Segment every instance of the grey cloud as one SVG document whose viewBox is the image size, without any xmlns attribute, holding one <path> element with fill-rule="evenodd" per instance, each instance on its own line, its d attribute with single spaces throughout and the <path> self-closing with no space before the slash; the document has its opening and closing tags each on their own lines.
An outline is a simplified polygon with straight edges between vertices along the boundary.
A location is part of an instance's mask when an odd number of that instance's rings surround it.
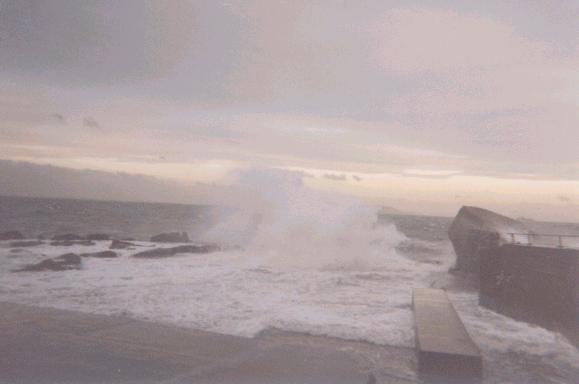
<svg viewBox="0 0 579 384">
<path fill-rule="evenodd" d="M 315 178 L 315 175 L 309 172 L 303 171 L 292 171 L 304 178 Z"/>
<path fill-rule="evenodd" d="M 83 126 L 94 130 L 100 130 L 101 126 L 99 122 L 95 119 L 91 117 L 84 117 L 83 120 Z"/>
<path fill-rule="evenodd" d="M 427 7 L 422 2 L 396 1 L 338 2 L 310 1 L 275 2 L 265 1 L 222 2 L 178 0 L 167 2 L 137 0 L 80 2 L 73 0 L 7 0 L 0 14 L 0 66 L 0 85 L 17 83 L 33 100 L 38 89 L 49 102 L 0 103 L 1 134 L 31 151 L 32 145 L 53 146 L 64 144 L 95 156 L 113 156 L 119 153 L 140 156 L 158 152 L 160 146 L 170 159 L 230 159 L 279 166 L 305 166 L 356 172 L 399 172 L 409 167 L 458 168 L 465 173 L 510 177 L 579 178 L 576 144 L 579 140 L 574 84 L 579 40 L 575 27 L 579 6 L 570 2 L 553 7 L 546 0 L 529 7 L 522 2 L 487 1 L 483 7 L 443 0 Z M 461 33 L 482 36 L 485 55 L 480 60 L 476 49 L 456 56 L 457 50 L 449 50 L 450 57 L 440 54 L 454 39 L 442 40 L 431 52 L 432 60 L 421 60 L 425 45 L 408 46 L 408 55 L 397 55 L 385 41 L 394 32 L 399 39 L 425 36 L 428 32 L 411 23 L 392 24 L 393 9 L 400 15 L 423 15 L 425 20 L 451 21 L 462 27 Z M 83 124 L 93 128 L 104 126 L 117 134 L 106 149 L 85 129 L 83 138 L 70 135 L 71 127 L 98 109 L 97 120 Z M 510 42 L 524 54 L 518 55 L 495 51 L 494 40 Z M 124 104 L 128 99 L 148 107 L 132 110 Z M 455 63 L 448 58 L 459 60 L 460 70 L 449 70 Z M 69 124 L 61 124 L 54 111 L 66 118 Z M 524 64 L 527 52 L 534 65 Z M 45 125 L 50 125 L 51 136 L 45 134 Z M 260 120 L 259 115 L 281 117 Z M 391 150 L 386 144 L 409 150 Z M 494 35 L 485 34 L 487 26 Z"/>
<path fill-rule="evenodd" d="M 54 113 L 52 116 L 57 123 L 62 124 L 66 124 L 67 122 L 67 120 L 65 116 L 59 113 Z"/>
<path fill-rule="evenodd" d="M 105 200 L 171 202 L 191 203 L 198 202 L 216 203 L 225 197 L 226 189 L 222 187 L 203 184 L 187 185 L 168 180 L 162 180 L 154 177 L 127 173 L 115 173 L 87 170 L 76 170 L 46 165 L 0 160 L 0 195 L 16 196 L 74 198 Z"/>
<path fill-rule="evenodd" d="M 322 176 L 322 177 L 329 180 L 338 181 L 345 181 L 347 180 L 347 176 L 344 174 L 335 174 L 327 173 Z"/>
<path fill-rule="evenodd" d="M 34 94 L 31 95 L 22 90 L 19 92 L 13 92 L 9 89 L 5 89 L 0 97 L 0 119 L 3 123 L 0 129 L 8 127 L 23 128 L 42 125 L 49 125 L 59 123 L 59 120 L 53 111 L 52 106 L 48 101 L 41 98 Z"/>
<path fill-rule="evenodd" d="M 142 76 L 152 77 L 165 70 L 177 60 L 192 28 L 192 9 L 190 1 L 172 0 L 170 6 L 153 1 L 134 0 L 81 2 L 73 0 L 53 0 L 49 2 L 34 0 L 4 0 L 0 20 L 0 33 L 3 37 L 0 41 L 0 62 L 4 70 L 19 73 L 27 72 L 50 81 L 63 81 L 77 83 L 114 83 L 139 80 Z"/>
</svg>

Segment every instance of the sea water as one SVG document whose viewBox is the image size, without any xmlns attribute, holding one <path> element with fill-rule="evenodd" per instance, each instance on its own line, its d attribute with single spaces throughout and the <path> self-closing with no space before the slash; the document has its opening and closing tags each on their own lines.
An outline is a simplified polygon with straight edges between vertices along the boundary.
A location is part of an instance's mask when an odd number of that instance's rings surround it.
<svg viewBox="0 0 579 384">
<path fill-rule="evenodd" d="M 14 229 L 32 235 L 70 232 L 81 233 L 102 232 L 135 238 L 142 247 L 162 246 L 144 241 L 152 234 L 173 230 L 188 230 L 193 240 L 219 243 L 227 247 L 225 251 L 202 255 L 184 255 L 152 260 L 131 258 L 132 250 L 121 250 L 117 259 L 83 259 L 83 269 L 77 271 L 18 273 L 9 272 L 23 265 L 68 252 L 90 252 L 108 248 L 108 242 L 97 242 L 92 246 L 55 247 L 48 244 L 24 249 L 15 253 L 7 241 L 0 244 L 0 300 L 98 313 L 121 315 L 228 334 L 252 337 L 270 328 L 410 348 L 414 343 L 411 295 L 414 287 L 445 287 L 471 334 L 487 356 L 512 352 L 549 360 L 555 366 L 579 371 L 579 352 L 557 333 L 511 319 L 480 307 L 476 291 L 458 283 L 448 271 L 454 263 L 454 253 L 445 233 L 452 219 L 416 216 L 378 216 L 379 209 L 348 197 L 332 195 L 309 188 L 299 174 L 255 170 L 237 175 L 239 201 L 228 209 L 179 205 L 44 199 L 0 198 L 0 231 Z"/>
</svg>

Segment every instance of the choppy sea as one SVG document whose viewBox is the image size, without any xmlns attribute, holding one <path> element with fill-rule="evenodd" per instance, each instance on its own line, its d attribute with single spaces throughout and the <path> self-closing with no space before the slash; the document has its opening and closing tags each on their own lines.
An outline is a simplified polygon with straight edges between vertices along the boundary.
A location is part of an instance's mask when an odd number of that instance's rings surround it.
<svg viewBox="0 0 579 384">
<path fill-rule="evenodd" d="M 441 287 L 447 289 L 465 324 L 487 359 L 500 367 L 502 356 L 513 355 L 546 367 L 543 382 L 567 382 L 579 376 L 579 352 L 563 336 L 536 326 L 516 321 L 480 307 L 476 290 L 448 271 L 454 265 L 454 254 L 446 233 L 453 218 L 397 215 L 384 215 L 367 221 L 367 210 L 332 204 L 325 210 L 302 217 L 299 206 L 279 220 L 279 212 L 262 222 L 260 233 L 253 233 L 251 245 L 203 255 L 184 254 L 169 258 L 149 260 L 132 258 L 133 250 L 120 250 L 116 259 L 83 259 L 83 269 L 73 271 L 12 273 L 17 267 L 69 252 L 89 252 L 108 249 L 109 241 L 97 241 L 94 245 L 52 246 L 47 242 L 15 251 L 8 241 L 0 242 L 0 300 L 96 313 L 121 315 L 216 332 L 252 337 L 271 328 L 391 346 L 412 347 L 414 342 L 411 297 L 413 287 Z M 208 237 L 216 241 L 215 232 L 228 237 L 232 224 L 222 225 L 223 209 L 205 206 L 6 197 L 0 197 L 0 231 L 19 230 L 31 238 L 66 233 L 106 233 L 119 238 L 133 238 L 138 247 L 165 247 L 148 242 L 149 237 L 162 232 L 187 231 L 194 242 Z M 246 223 L 243 218 L 233 223 Z M 519 377 L 526 375 L 522 367 Z"/>
</svg>

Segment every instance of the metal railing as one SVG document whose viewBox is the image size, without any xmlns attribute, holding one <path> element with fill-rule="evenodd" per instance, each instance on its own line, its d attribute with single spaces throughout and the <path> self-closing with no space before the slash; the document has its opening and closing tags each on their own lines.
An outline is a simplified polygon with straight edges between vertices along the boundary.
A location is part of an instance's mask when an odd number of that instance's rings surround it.
<svg viewBox="0 0 579 384">
<path fill-rule="evenodd" d="M 511 242 L 514 244 L 518 244 L 533 245 L 533 239 L 538 240 L 541 238 L 556 238 L 557 247 L 562 248 L 567 248 L 565 247 L 574 248 L 579 248 L 579 235 L 559 234 L 552 234 L 530 233 L 521 233 L 509 232 L 505 234 L 510 235 Z M 574 238 L 578 239 L 578 245 L 565 245 L 563 241 L 566 238 Z M 516 240 L 517 236 L 526 238 L 528 242 L 524 243 Z M 538 245 L 544 245 L 540 241 L 536 241 L 535 244 Z"/>
</svg>

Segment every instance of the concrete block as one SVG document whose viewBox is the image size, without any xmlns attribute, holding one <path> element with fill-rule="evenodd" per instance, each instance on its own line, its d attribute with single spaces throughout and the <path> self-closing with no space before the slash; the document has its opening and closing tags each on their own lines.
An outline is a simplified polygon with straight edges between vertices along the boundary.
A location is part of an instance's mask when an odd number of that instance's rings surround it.
<svg viewBox="0 0 579 384">
<path fill-rule="evenodd" d="M 457 257 L 456 262 L 456 268 L 461 271 L 476 274 L 479 272 L 479 266 L 480 252 L 485 249 L 490 248 L 496 248 L 502 244 L 510 242 L 511 239 L 508 233 L 514 232 L 521 233 L 529 232 L 521 222 L 482 208 L 465 206 L 460 209 L 449 229 L 449 238 L 451 241 Z M 527 240 L 517 238 L 517 240 Z"/>
<path fill-rule="evenodd" d="M 413 296 L 413 307 L 415 320 L 416 342 L 419 375 L 428 383 L 479 383 L 482 377 L 482 359 L 480 351 L 469 335 L 454 308 L 443 290 L 435 289 L 414 289 Z"/>
</svg>

